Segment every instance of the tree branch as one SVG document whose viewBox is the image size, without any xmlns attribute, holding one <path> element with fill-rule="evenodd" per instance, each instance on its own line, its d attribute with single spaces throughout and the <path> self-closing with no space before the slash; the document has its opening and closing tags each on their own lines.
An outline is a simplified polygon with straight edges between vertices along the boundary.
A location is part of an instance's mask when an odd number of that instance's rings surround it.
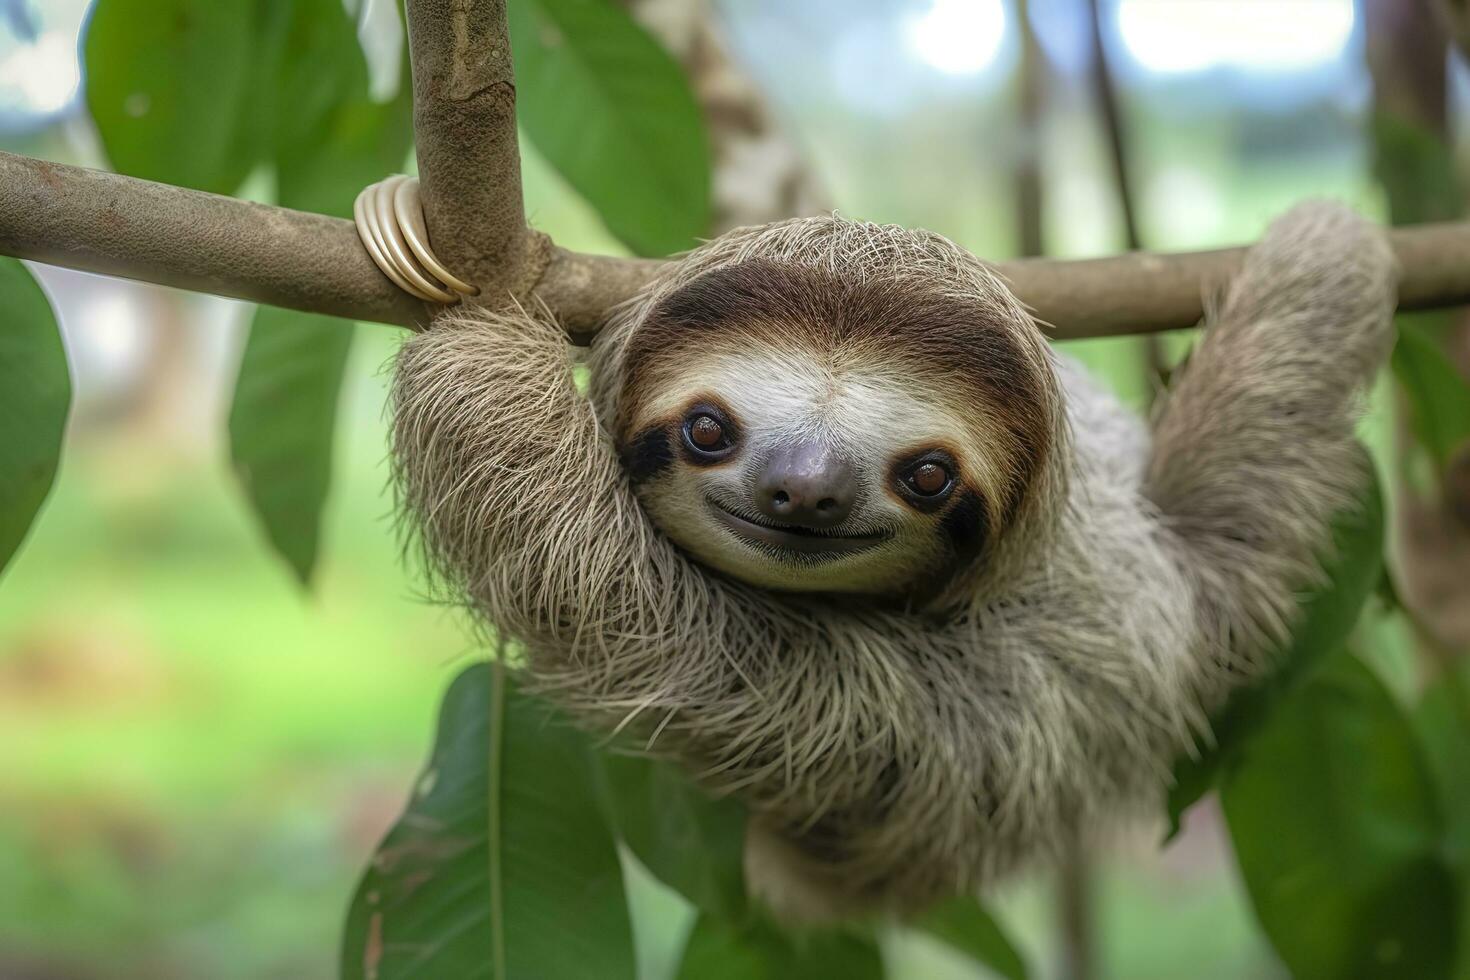
<svg viewBox="0 0 1470 980">
<path fill-rule="evenodd" d="M 435 251 L 453 273 L 480 288 L 486 302 L 496 305 L 529 293 L 551 258 L 550 241 L 527 228 L 523 202 L 515 108 L 515 89 L 505 0 L 408 0 L 406 9 L 414 89 L 414 120 L 420 188 L 426 222 Z"/>
<path fill-rule="evenodd" d="M 71 268 L 310 312 L 421 329 L 429 323 L 431 311 L 392 284 L 372 263 L 349 221 L 0 152 L 0 254 Z M 585 255 L 554 249 L 536 292 L 573 330 L 590 331 L 609 307 L 628 298 L 655 274 L 657 262 Z"/>
<path fill-rule="evenodd" d="M 428 321 L 424 308 L 384 277 L 365 253 L 351 222 L 0 152 L 0 253 L 57 265 L 335 316 L 410 325 Z"/>
<path fill-rule="evenodd" d="M 370 262 L 350 222 L 0 152 L 0 254 L 83 270 L 347 318 L 422 328 L 430 312 L 392 285 Z M 1020 298 L 1059 340 L 1157 331 L 1192 327 L 1202 316 L 1202 296 L 1225 282 L 1240 264 L 1242 248 L 1177 254 L 1134 253 L 1089 260 L 1028 259 L 997 264 Z M 659 261 L 585 255 L 555 248 L 534 291 L 574 333 L 592 331 L 609 308 L 630 297 L 657 273 Z M 1450 222 L 1390 231 L 1404 274 L 1400 289 L 1400 309 L 1422 309 L 1470 303 L 1470 222 Z"/>
</svg>

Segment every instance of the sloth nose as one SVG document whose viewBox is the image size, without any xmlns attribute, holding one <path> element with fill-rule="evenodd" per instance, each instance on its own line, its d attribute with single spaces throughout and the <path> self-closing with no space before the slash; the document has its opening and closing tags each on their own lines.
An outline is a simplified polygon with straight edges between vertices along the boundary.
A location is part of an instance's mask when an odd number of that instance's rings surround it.
<svg viewBox="0 0 1470 980">
<path fill-rule="evenodd" d="M 850 515 L 855 499 L 855 479 L 850 466 L 819 444 L 805 444 L 779 450 L 769 458 L 756 484 L 756 505 L 763 515 L 779 522 L 817 529 L 829 528 L 840 523 Z"/>
</svg>

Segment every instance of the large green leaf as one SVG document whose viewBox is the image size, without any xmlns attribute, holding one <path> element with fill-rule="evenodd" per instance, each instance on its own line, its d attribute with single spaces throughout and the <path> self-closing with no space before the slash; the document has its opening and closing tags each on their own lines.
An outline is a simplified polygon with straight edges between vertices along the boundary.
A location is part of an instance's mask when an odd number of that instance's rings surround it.
<svg viewBox="0 0 1470 980">
<path fill-rule="evenodd" d="M 286 206 L 349 218 L 356 195 L 369 184 L 402 170 L 412 142 L 412 113 L 411 90 L 406 85 L 391 102 L 378 104 L 364 96 L 343 102 L 322 123 L 314 139 L 281 146 L 276 153 L 279 199 Z"/>
<path fill-rule="evenodd" d="M 1460 884 L 1460 916 L 1458 930 L 1458 963 L 1453 975 L 1456 980 L 1470 980 L 1470 765 L 1466 762 L 1470 748 L 1470 662 L 1462 659 L 1451 663 L 1427 686 L 1414 713 L 1414 721 L 1423 741 L 1431 770 L 1435 775 L 1446 818 L 1446 853 L 1456 869 Z"/>
<path fill-rule="evenodd" d="M 358 190 L 402 166 L 411 141 L 411 90 L 406 83 L 392 101 L 377 104 L 369 98 L 366 64 L 352 24 L 338 0 L 277 1 L 270 6 L 265 33 L 275 60 L 262 68 L 262 98 L 269 109 L 280 202 L 290 207 L 348 217 Z M 329 488 L 339 396 L 352 336 L 351 324 L 297 312 L 262 308 L 254 318 L 237 379 L 230 419 L 231 454 L 238 474 L 273 546 L 305 584 L 316 564 L 323 515 Z"/>
<path fill-rule="evenodd" d="M 1371 118 L 1373 169 L 1387 195 L 1393 225 L 1403 225 L 1456 219 L 1463 214 L 1462 198 L 1454 151 L 1442 135 L 1425 126 L 1421 120 L 1405 118 L 1397 113 L 1376 111 Z"/>
<path fill-rule="evenodd" d="M 262 151 L 253 128 L 254 64 L 260 55 L 253 4 L 237 0 L 97 0 L 89 20 L 84 42 L 87 102 L 110 161 L 116 170 L 144 178 L 221 193 L 232 192 L 260 159 Z"/>
<path fill-rule="evenodd" d="M 1452 856 L 1470 872 L 1470 753 L 1470 690 L 1470 661 L 1462 659 L 1448 664 L 1426 687 L 1414 712 L 1414 721 L 1423 739 L 1428 760 L 1440 786 Z"/>
<path fill-rule="evenodd" d="M 354 24 L 341 0 L 255 0 L 261 14 L 258 29 L 262 54 L 255 71 L 260 84 L 254 99 L 268 151 L 273 156 L 296 150 L 310 154 L 312 148 L 323 142 L 323 129 L 343 104 L 366 97 L 369 73 Z"/>
<path fill-rule="evenodd" d="M 605 0 L 510 0 L 509 9 L 520 124 L 541 153 L 595 207 L 611 231 L 639 254 L 662 255 L 691 247 L 708 230 L 710 186 L 709 150 L 701 113 L 680 67 L 619 5 Z"/>
<path fill-rule="evenodd" d="M 1312 670 L 1346 641 L 1368 596 L 1373 592 L 1383 573 L 1384 512 L 1382 494 L 1375 475 L 1357 509 L 1341 517 L 1334 526 L 1334 547 L 1324 567 L 1329 577 L 1327 585 L 1306 595 L 1302 601 L 1302 612 L 1288 648 L 1277 655 L 1277 667 L 1257 684 L 1236 691 L 1212 721 L 1214 743 L 1201 749 L 1197 756 L 1184 756 L 1176 761 L 1167 804 L 1171 835 L 1177 831 L 1182 813 L 1217 784 L 1222 764 L 1244 746 L 1275 710 L 1277 702 L 1310 675 Z"/>
<path fill-rule="evenodd" d="M 236 474 L 274 547 L 304 585 L 310 582 L 316 564 L 323 507 L 329 488 L 339 393 L 352 338 L 352 325 L 325 317 L 262 306 L 256 311 L 242 359 L 228 423 L 231 456 Z"/>
<path fill-rule="evenodd" d="M 615 819 L 623 842 L 652 874 L 680 893 L 702 911 L 729 920 L 740 919 L 746 910 L 743 864 L 745 809 L 733 799 L 711 799 L 684 773 L 670 763 L 627 755 L 605 755 L 602 763 Z"/>
<path fill-rule="evenodd" d="M 446 694 L 433 754 L 406 813 L 383 841 L 354 898 L 345 932 L 341 969 L 344 980 L 414 978 L 578 980 L 632 978 L 635 971 L 633 943 L 616 844 L 597 796 L 595 770 L 588 739 L 555 716 L 544 703 L 519 693 L 507 668 L 481 663 L 463 671 Z"/>
<path fill-rule="evenodd" d="M 1470 447 L 1470 384 L 1456 369 L 1432 337 L 1415 323 L 1404 317 L 1399 318 L 1399 338 L 1392 355 L 1393 370 L 1407 397 L 1413 430 L 1418 439 L 1429 451 L 1440 468 L 1445 467 L 1458 452 Z"/>
<path fill-rule="evenodd" d="M 998 975 L 1013 980 L 1026 980 L 1027 969 L 1020 954 L 987 910 L 973 898 L 956 898 L 934 907 L 909 925 L 935 937 L 954 949 L 971 957 Z"/>
<path fill-rule="evenodd" d="M 353 24 L 339 0 L 272 0 L 272 14 L 266 33 L 274 60 L 262 67 L 262 100 L 271 131 L 270 155 L 277 168 L 279 201 L 286 206 L 350 218 L 354 199 L 364 186 L 402 169 L 412 142 L 412 95 L 409 64 L 405 45 L 399 89 L 392 99 L 379 103 L 370 96 L 368 66 Z"/>
<path fill-rule="evenodd" d="M 1443 856 L 1441 815 L 1432 777 L 1411 723 L 1379 679 L 1360 662 L 1343 651 L 1304 684 L 1285 694 L 1264 726 L 1228 766 L 1221 783 L 1221 798 L 1241 871 L 1258 918 L 1284 962 L 1295 976 L 1326 980 L 1356 978 L 1432 980 L 1449 976 L 1454 956 L 1457 897 L 1455 879 Z"/>
<path fill-rule="evenodd" d="M 882 980 L 883 966 L 880 949 L 871 937 L 851 931 L 815 931 L 789 935 L 763 919 L 738 925 L 703 915 L 696 922 L 685 948 L 677 980 L 864 980 Z"/>
<path fill-rule="evenodd" d="M 5 308 L 5 323 L 0 329 L 0 573 L 17 550 L 50 489 L 56 472 L 71 399 L 71 385 L 65 352 L 50 305 L 38 285 L 19 261 L 0 258 L 0 304 Z"/>
</svg>

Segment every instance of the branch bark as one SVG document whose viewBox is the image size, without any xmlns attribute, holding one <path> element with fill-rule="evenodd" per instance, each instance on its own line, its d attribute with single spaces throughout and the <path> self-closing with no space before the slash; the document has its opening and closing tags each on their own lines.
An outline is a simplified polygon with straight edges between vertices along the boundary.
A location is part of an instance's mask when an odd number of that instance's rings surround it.
<svg viewBox="0 0 1470 980">
<path fill-rule="evenodd" d="M 496 305 L 528 294 L 551 260 L 550 240 L 528 228 L 524 214 L 515 108 L 515 88 L 505 0 L 408 0 L 406 9 L 413 79 L 416 150 L 425 218 L 435 252 L 457 276 L 479 287 L 484 301 Z"/>
<path fill-rule="evenodd" d="M 50 264 L 307 311 L 411 326 L 427 322 L 426 309 L 386 279 L 367 256 L 350 222 L 126 177 L 0 153 L 0 253 Z"/>
<path fill-rule="evenodd" d="M 431 313 L 391 284 L 368 259 L 348 221 L 0 153 L 0 254 L 339 317 L 422 328 Z M 1224 283 L 1240 264 L 1243 248 L 1172 254 L 1133 253 L 1088 260 L 1024 259 L 995 266 L 1054 337 L 1068 339 L 1154 332 L 1191 327 L 1201 319 L 1204 295 Z M 630 297 L 657 273 L 660 261 L 586 255 L 553 247 L 534 291 L 573 332 L 591 332 L 610 308 Z M 1404 274 L 1400 289 L 1400 309 L 1436 308 L 1470 303 L 1470 222 L 1449 222 L 1390 231 Z M 446 245 L 454 235 L 442 225 L 437 233 Z M 472 233 L 476 225 L 466 217 L 464 231 Z"/>
</svg>

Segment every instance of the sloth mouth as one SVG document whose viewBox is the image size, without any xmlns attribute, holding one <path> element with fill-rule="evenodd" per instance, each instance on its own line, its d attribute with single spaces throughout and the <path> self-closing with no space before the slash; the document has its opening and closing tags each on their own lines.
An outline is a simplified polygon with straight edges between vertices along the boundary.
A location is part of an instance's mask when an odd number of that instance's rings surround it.
<svg viewBox="0 0 1470 980">
<path fill-rule="evenodd" d="M 716 518 L 728 529 L 748 543 L 768 552 L 772 550 L 810 556 L 839 556 L 855 554 L 875 547 L 887 539 L 888 534 L 882 531 L 858 534 L 845 534 L 833 531 L 779 523 L 736 512 L 711 499 L 709 503 Z"/>
</svg>

